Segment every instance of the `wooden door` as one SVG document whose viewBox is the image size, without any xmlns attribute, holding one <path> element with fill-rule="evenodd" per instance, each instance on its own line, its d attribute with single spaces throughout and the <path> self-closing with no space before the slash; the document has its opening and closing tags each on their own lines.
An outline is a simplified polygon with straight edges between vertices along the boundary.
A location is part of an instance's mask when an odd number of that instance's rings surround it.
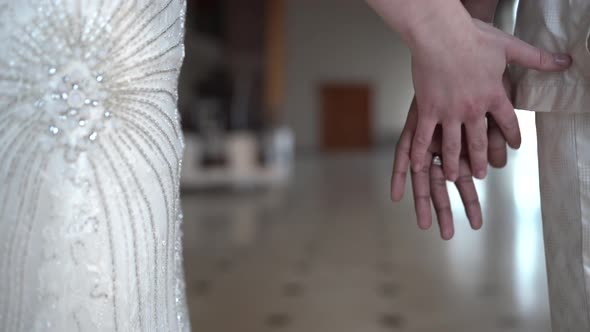
<svg viewBox="0 0 590 332">
<path fill-rule="evenodd" d="M 370 148 L 371 144 L 372 128 L 371 107 L 372 109 L 372 94 L 371 87 L 367 84 L 345 84 L 337 83 L 335 84 L 322 84 L 320 88 L 321 98 L 321 124 L 322 150 L 328 151 L 364 150 Z"/>
</svg>

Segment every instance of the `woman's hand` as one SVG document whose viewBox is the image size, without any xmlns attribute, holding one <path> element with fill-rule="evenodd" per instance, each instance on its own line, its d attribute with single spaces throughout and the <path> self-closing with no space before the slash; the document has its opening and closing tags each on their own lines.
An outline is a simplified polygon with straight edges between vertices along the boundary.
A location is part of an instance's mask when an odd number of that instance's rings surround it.
<svg viewBox="0 0 590 332">
<path fill-rule="evenodd" d="M 421 229 L 428 229 L 432 226 L 431 205 L 432 200 L 437 216 L 442 239 L 450 240 L 454 234 L 454 222 L 449 198 L 446 185 L 446 179 L 441 166 L 430 162 L 421 169 L 411 174 L 415 208 L 418 224 Z M 403 196 L 407 174 L 410 163 L 410 155 L 412 140 L 417 126 L 418 112 L 416 101 L 414 100 L 411 107 L 401 136 L 397 146 L 391 184 L 391 192 L 392 200 L 399 201 Z M 459 162 L 459 175 L 455 183 L 464 205 L 466 214 L 473 229 L 479 229 L 482 225 L 482 214 L 480 204 L 473 180 L 473 176 L 465 149 L 462 149 Z M 506 163 L 507 147 L 504 138 L 492 117 L 488 118 L 487 135 L 489 142 L 488 151 L 488 160 L 493 167 L 503 167 Z M 435 130 L 432 142 L 427 150 L 426 155 L 431 161 L 434 155 L 441 155 L 442 129 L 440 124 Z"/>
<path fill-rule="evenodd" d="M 520 146 L 521 140 L 517 119 L 513 107 L 504 90 L 502 78 L 508 64 L 515 64 L 542 71 L 563 71 L 571 65 L 571 58 L 567 55 L 549 53 L 532 46 L 481 21 L 470 18 L 462 23 L 453 22 L 449 23 L 441 17 L 435 16 L 433 20 L 439 20 L 438 25 L 441 32 L 432 32 L 427 36 L 417 37 L 412 49 L 412 70 L 417 103 L 417 127 L 413 137 L 411 156 L 412 171 L 418 172 L 429 164 L 428 152 L 435 128 L 439 123 L 442 127 L 442 157 L 445 162 L 443 169 L 447 179 L 451 181 L 457 180 L 460 174 L 460 156 L 463 132 L 465 136 L 471 169 L 475 177 L 482 179 L 487 175 L 487 165 L 488 139 L 486 135 L 486 114 L 491 114 L 510 146 L 516 148 Z"/>
<path fill-rule="evenodd" d="M 384 21 L 400 34 L 412 52 L 412 70 L 418 107 L 417 116 L 417 127 L 413 140 L 411 155 L 412 169 L 417 172 L 430 162 L 427 155 L 435 127 L 440 124 L 443 128 L 442 153 L 446 178 L 453 181 L 459 177 L 459 157 L 464 130 L 471 168 L 476 177 L 483 179 L 486 175 L 488 141 L 486 137 L 485 120 L 487 112 L 492 115 L 511 147 L 520 146 L 520 133 L 513 108 L 502 87 L 502 77 L 509 63 L 543 71 L 563 71 L 571 65 L 571 58 L 567 55 L 549 53 L 532 46 L 477 19 L 473 19 L 460 0 L 367 0 Z M 479 17 L 489 19 L 494 15 L 488 15 L 495 6 L 493 1 L 482 2 L 476 5 L 471 0 L 468 4 L 471 9 L 482 7 Z"/>
</svg>

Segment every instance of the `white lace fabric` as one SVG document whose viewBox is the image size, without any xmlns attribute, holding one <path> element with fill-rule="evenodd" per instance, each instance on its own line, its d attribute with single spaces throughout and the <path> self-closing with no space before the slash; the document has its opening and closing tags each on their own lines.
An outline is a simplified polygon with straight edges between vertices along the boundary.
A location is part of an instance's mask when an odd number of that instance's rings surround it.
<svg viewBox="0 0 590 332">
<path fill-rule="evenodd" d="M 177 109 L 177 81 L 183 55 L 185 0 L 0 0 L 0 153 L 0 331 L 188 331 L 181 258 L 179 181 L 183 144 Z"/>
</svg>

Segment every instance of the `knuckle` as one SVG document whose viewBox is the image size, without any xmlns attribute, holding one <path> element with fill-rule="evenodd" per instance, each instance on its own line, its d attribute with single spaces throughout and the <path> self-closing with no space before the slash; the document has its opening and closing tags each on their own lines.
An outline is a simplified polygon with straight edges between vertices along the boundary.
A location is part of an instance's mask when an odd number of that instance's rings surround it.
<svg viewBox="0 0 590 332">
<path fill-rule="evenodd" d="M 443 150 L 445 153 L 455 155 L 459 153 L 461 149 L 461 143 L 457 141 L 448 141 L 443 144 Z"/>
<path fill-rule="evenodd" d="M 415 150 L 412 150 L 411 152 L 410 159 L 411 163 L 415 164 L 419 164 L 420 163 L 424 160 L 423 155 L 419 152 Z"/>
<path fill-rule="evenodd" d="M 417 203 L 430 203 L 430 196 L 426 195 L 416 195 L 415 194 L 414 199 L 416 202 Z"/>
<path fill-rule="evenodd" d="M 428 146 L 430 141 L 428 135 L 423 132 L 416 132 L 415 136 L 414 137 L 414 145 L 419 147 L 424 148 Z M 415 154 L 416 152 L 415 148 L 413 152 Z"/>
<path fill-rule="evenodd" d="M 492 104 L 496 105 L 508 98 L 508 93 L 505 89 L 504 87 L 497 89 L 493 92 L 491 94 Z"/>
<path fill-rule="evenodd" d="M 394 169 L 393 173 L 394 175 L 398 175 L 405 178 L 407 175 L 407 171 L 403 170 L 400 170 Z"/>
<path fill-rule="evenodd" d="M 425 164 L 420 170 L 419 172 L 423 174 L 429 174 L 430 169 L 430 165 L 429 164 Z"/>
<path fill-rule="evenodd" d="M 504 140 L 490 140 L 488 144 L 488 152 L 491 154 L 506 154 L 508 149 L 508 145 L 507 141 L 503 139 Z"/>
<path fill-rule="evenodd" d="M 551 56 L 547 53 L 540 49 L 537 49 L 539 61 L 539 66 L 542 68 L 550 67 L 553 63 L 553 60 Z"/>
<path fill-rule="evenodd" d="M 469 199 L 471 200 L 466 200 L 464 203 L 465 207 L 472 208 L 480 208 L 480 203 L 478 199 Z"/>
<path fill-rule="evenodd" d="M 473 151 L 482 151 L 487 149 L 487 143 L 483 138 L 477 137 L 478 138 L 471 139 L 469 143 L 469 149 Z"/>
<path fill-rule="evenodd" d="M 432 178 L 431 180 L 431 184 L 433 187 L 444 188 L 442 187 L 446 188 L 446 181 L 445 179 L 441 177 L 436 177 L 438 178 Z"/>
<path fill-rule="evenodd" d="M 419 108 L 418 106 L 420 116 L 423 117 L 431 117 L 437 114 L 438 107 L 438 103 L 432 101 L 428 101 L 426 102 L 420 103 Z"/>
<path fill-rule="evenodd" d="M 535 64 L 539 67 L 537 68 L 542 68 L 544 63 L 543 56 L 543 52 L 539 49 L 535 49 L 537 63 Z"/>
<path fill-rule="evenodd" d="M 423 166 L 423 167 L 416 171 L 412 169 L 412 171 L 411 169 L 412 174 L 421 176 L 429 174 L 429 165 L 428 165 Z"/>
<path fill-rule="evenodd" d="M 472 108 L 465 111 L 465 120 L 468 122 L 475 122 L 482 119 L 484 116 L 483 108 L 479 107 L 475 108 Z"/>
<path fill-rule="evenodd" d="M 498 125 L 504 130 L 507 131 L 512 131 L 519 130 L 519 126 L 518 121 L 516 118 L 510 117 Z"/>
<path fill-rule="evenodd" d="M 449 175 L 454 174 L 456 175 L 458 172 L 458 170 L 456 166 L 455 165 L 451 165 L 451 163 L 447 163 L 449 162 L 445 163 L 445 174 Z"/>
<path fill-rule="evenodd" d="M 477 107 L 478 103 L 476 98 L 464 98 L 459 102 L 459 106 L 462 110 L 467 111 L 472 111 L 476 109 L 477 109 Z"/>
<path fill-rule="evenodd" d="M 471 184 L 473 183 L 473 179 L 472 176 L 468 175 L 462 175 L 461 177 L 460 175 L 456 181 L 457 184 Z"/>
<path fill-rule="evenodd" d="M 447 215 L 451 214 L 451 209 L 450 205 L 443 205 L 441 206 L 437 206 L 435 207 L 436 211 L 439 215 Z"/>
<path fill-rule="evenodd" d="M 399 142 L 398 142 L 396 146 L 396 151 L 398 155 L 402 155 L 406 156 L 410 154 L 410 146 L 411 145 Z"/>
</svg>

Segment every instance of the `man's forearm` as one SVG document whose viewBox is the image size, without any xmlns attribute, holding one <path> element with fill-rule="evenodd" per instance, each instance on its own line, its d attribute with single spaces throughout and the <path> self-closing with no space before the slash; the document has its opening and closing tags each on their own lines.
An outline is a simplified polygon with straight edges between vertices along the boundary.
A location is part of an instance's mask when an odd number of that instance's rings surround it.
<svg viewBox="0 0 590 332">
<path fill-rule="evenodd" d="M 466 9 L 471 15 L 474 18 L 490 23 L 493 21 L 499 0 L 463 0 L 463 3 Z"/>
</svg>

